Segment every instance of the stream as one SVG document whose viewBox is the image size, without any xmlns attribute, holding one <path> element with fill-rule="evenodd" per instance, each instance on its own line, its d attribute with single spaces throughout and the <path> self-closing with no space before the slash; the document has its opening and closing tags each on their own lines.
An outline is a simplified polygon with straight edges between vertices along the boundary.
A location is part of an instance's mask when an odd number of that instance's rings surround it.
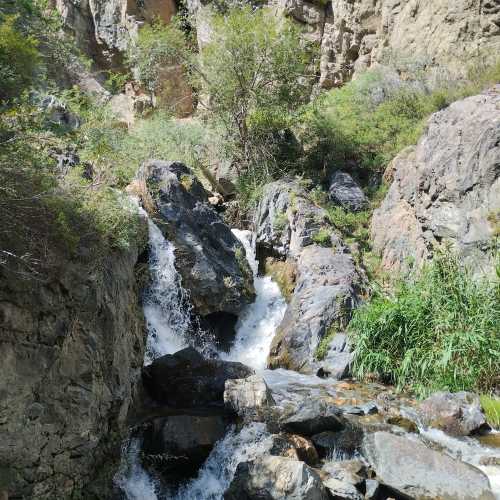
<svg viewBox="0 0 500 500">
<path fill-rule="evenodd" d="M 319 394 L 326 399 L 339 400 L 356 400 L 361 393 L 374 398 L 382 387 L 376 384 L 361 384 L 300 374 L 282 369 L 266 371 L 265 366 L 273 336 L 285 313 L 286 303 L 277 285 L 270 277 L 257 275 L 258 263 L 255 257 L 255 244 L 250 231 L 233 230 L 234 235 L 239 239 L 245 248 L 248 261 L 253 272 L 256 295 L 255 301 L 246 308 L 238 320 L 235 339 L 230 351 L 217 353 L 221 359 L 241 362 L 252 367 L 264 377 L 278 405 L 303 400 L 312 393 Z M 121 467 L 114 480 L 128 500 L 221 500 L 232 479 L 238 463 L 255 458 L 269 450 L 273 443 L 264 423 L 250 423 L 237 432 L 233 427 L 216 445 L 196 477 L 173 491 L 167 491 L 154 481 L 142 467 L 139 459 L 141 444 L 139 440 L 133 439 L 124 444 Z M 148 364 L 158 357 L 175 352 L 189 345 L 187 335 L 190 326 L 191 310 L 188 293 L 182 288 L 181 279 L 174 266 L 174 246 L 164 238 L 158 227 L 148 218 L 149 227 L 151 284 L 145 296 L 144 310 L 148 332 L 147 348 L 144 363 Z M 489 477 L 492 489 L 500 500 L 500 467 L 480 465 L 480 458 L 498 456 L 498 450 L 481 444 L 478 440 L 471 438 L 455 439 L 435 429 L 422 429 L 414 438 L 431 444 L 452 456 L 482 469 Z M 207 350 L 213 352 L 214 348 L 207 339 Z"/>
</svg>

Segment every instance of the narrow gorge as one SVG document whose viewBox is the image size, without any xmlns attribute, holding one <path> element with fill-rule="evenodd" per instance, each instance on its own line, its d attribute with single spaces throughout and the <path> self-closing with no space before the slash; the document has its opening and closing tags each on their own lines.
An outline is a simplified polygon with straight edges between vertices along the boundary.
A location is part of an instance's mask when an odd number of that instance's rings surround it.
<svg viewBox="0 0 500 500">
<path fill-rule="evenodd" d="M 500 0 L 270 0 L 265 2 L 194 0 L 4 0 L 0 14 L 0 500 L 500 500 Z"/>
</svg>

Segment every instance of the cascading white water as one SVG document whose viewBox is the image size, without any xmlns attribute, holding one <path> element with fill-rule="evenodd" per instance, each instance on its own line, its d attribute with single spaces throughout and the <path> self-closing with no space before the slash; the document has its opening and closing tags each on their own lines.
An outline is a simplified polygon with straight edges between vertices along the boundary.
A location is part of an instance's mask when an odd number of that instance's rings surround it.
<svg viewBox="0 0 500 500">
<path fill-rule="evenodd" d="M 251 423 L 238 432 L 234 430 L 229 431 L 223 439 L 216 444 L 209 457 L 200 471 L 197 477 L 184 486 L 173 496 L 171 500 L 221 500 L 234 475 L 236 468 L 239 463 L 252 460 L 268 451 L 272 445 L 272 441 L 264 423 Z"/>
<path fill-rule="evenodd" d="M 243 311 L 237 323 L 235 340 L 229 352 L 220 354 L 223 359 L 242 362 L 260 372 L 265 368 L 273 336 L 283 317 L 286 307 L 286 303 L 277 284 L 268 276 L 258 276 L 258 264 L 255 253 L 255 244 L 252 240 L 252 232 L 233 229 L 233 233 L 245 247 L 247 259 L 254 275 L 254 284 L 256 292 L 256 300 Z"/>
<path fill-rule="evenodd" d="M 186 291 L 182 288 L 180 276 L 174 266 L 175 257 L 173 244 L 166 240 L 159 228 L 148 218 L 150 252 L 149 261 L 149 269 L 151 277 L 151 282 L 144 298 L 144 313 L 147 325 L 148 334 L 145 358 L 145 364 L 149 364 L 157 357 L 175 352 L 187 346 L 186 335 L 191 327 L 190 306 Z"/>
</svg>

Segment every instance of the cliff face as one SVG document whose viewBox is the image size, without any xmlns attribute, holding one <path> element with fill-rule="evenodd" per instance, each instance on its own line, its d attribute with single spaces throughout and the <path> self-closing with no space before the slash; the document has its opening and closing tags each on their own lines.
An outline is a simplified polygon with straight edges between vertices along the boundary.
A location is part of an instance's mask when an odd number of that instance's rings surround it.
<svg viewBox="0 0 500 500">
<path fill-rule="evenodd" d="M 109 255 L 97 266 L 87 259 L 69 260 L 62 255 L 46 280 L 22 279 L 0 267 L 0 358 L 2 362 L 2 376 L 0 380 L 0 494 L 5 490 L 15 498 L 72 498 L 82 489 L 90 499 L 94 488 L 99 492 L 94 498 L 104 498 L 103 493 L 112 483 L 109 476 L 118 457 L 127 412 L 132 400 L 135 382 L 143 362 L 145 335 L 134 270 L 140 251 L 138 247 Z"/>
<path fill-rule="evenodd" d="M 390 60 L 400 64 L 406 61 L 424 68 L 443 66 L 452 74 L 460 74 L 464 67 L 464 62 L 475 56 L 497 54 L 500 47 L 500 0 L 485 1 L 477 0 L 411 0 L 403 2 L 399 0 L 338 0 L 309 2 L 301 0 L 276 0 L 278 7 L 285 13 L 306 26 L 309 36 L 320 43 L 320 84 L 324 89 L 343 84 L 355 74 L 375 64 Z"/>
</svg>

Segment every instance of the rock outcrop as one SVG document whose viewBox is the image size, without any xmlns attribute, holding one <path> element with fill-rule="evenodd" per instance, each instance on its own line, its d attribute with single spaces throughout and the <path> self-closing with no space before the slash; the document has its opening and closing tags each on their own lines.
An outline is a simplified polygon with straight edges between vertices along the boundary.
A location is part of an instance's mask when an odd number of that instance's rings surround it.
<svg viewBox="0 0 500 500">
<path fill-rule="evenodd" d="M 488 479 L 479 469 L 454 459 L 445 454 L 433 450 L 416 441 L 385 432 L 377 432 L 366 437 L 363 447 L 363 454 L 375 471 L 379 482 L 391 488 L 401 495 L 418 500 L 422 500 L 430 498 L 439 498 L 445 500 L 495 500 Z"/>
<path fill-rule="evenodd" d="M 257 254 L 262 265 L 269 258 L 284 260 L 294 270 L 295 282 L 286 312 L 272 343 L 268 363 L 271 368 L 281 367 L 310 373 L 316 369 L 314 358 L 316 348 L 330 327 L 342 328 L 348 321 L 352 309 L 358 302 L 363 278 L 346 246 L 330 224 L 325 210 L 314 203 L 309 197 L 306 185 L 295 179 L 285 179 L 267 184 L 255 215 L 255 223 Z"/>
<path fill-rule="evenodd" d="M 143 204 L 168 240 L 175 245 L 175 265 L 182 278 L 182 287 L 188 291 L 196 313 L 201 316 L 208 329 L 212 329 L 215 336 L 222 341 L 231 336 L 227 329 L 233 330 L 237 315 L 254 299 L 253 275 L 246 259 L 244 248 L 208 201 L 208 195 L 194 174 L 183 164 L 175 162 L 149 161 L 141 167 L 134 189 L 142 198 Z"/>
<path fill-rule="evenodd" d="M 336 171 L 332 176 L 329 189 L 329 197 L 331 201 L 339 205 L 349 211 L 360 211 L 367 207 L 368 203 L 368 200 L 361 188 L 352 177 L 348 173 L 341 171 Z"/>
<path fill-rule="evenodd" d="M 138 256 L 145 249 L 147 230 L 145 226 L 141 242 L 127 251 L 115 251 L 96 261 L 85 258 L 88 248 L 74 260 L 63 254 L 57 255 L 57 265 L 47 278 L 20 279 L 19 274 L 11 274 L 0 266 L 0 353 L 2 372 L 0 379 L 0 491 L 4 490 L 13 498 L 35 498 L 39 499 L 74 498 L 84 491 L 86 499 L 103 498 L 111 486 L 111 479 L 120 454 L 121 441 L 127 431 L 126 419 L 144 358 L 145 332 L 135 273 Z"/>
<path fill-rule="evenodd" d="M 446 109 L 435 114 L 430 118 L 426 131 L 414 150 L 405 150 L 402 157 L 392 164 L 393 182 L 380 208 L 374 212 L 371 229 L 374 249 L 381 255 L 383 267 L 393 270 L 404 269 L 409 259 L 420 265 L 442 244 L 449 243 L 458 254 L 459 258 L 477 273 L 489 272 L 494 267 L 493 240 L 499 229 L 498 215 L 500 211 L 500 88 L 496 87 L 489 92 L 455 102 Z"/>
<path fill-rule="evenodd" d="M 452 75 L 462 75 L 464 70 L 463 61 L 478 56 L 494 55 L 500 47 L 500 5 L 497 0 L 485 2 L 478 0 L 459 0 L 452 2 L 448 0 L 413 0 L 402 2 L 395 0 L 334 0 L 330 2 L 295 0 L 275 0 L 279 10 L 306 27 L 307 36 L 320 44 L 320 87 L 325 88 L 342 85 L 354 75 L 376 64 L 388 62 L 398 66 L 403 70 L 443 68 Z"/>
</svg>

